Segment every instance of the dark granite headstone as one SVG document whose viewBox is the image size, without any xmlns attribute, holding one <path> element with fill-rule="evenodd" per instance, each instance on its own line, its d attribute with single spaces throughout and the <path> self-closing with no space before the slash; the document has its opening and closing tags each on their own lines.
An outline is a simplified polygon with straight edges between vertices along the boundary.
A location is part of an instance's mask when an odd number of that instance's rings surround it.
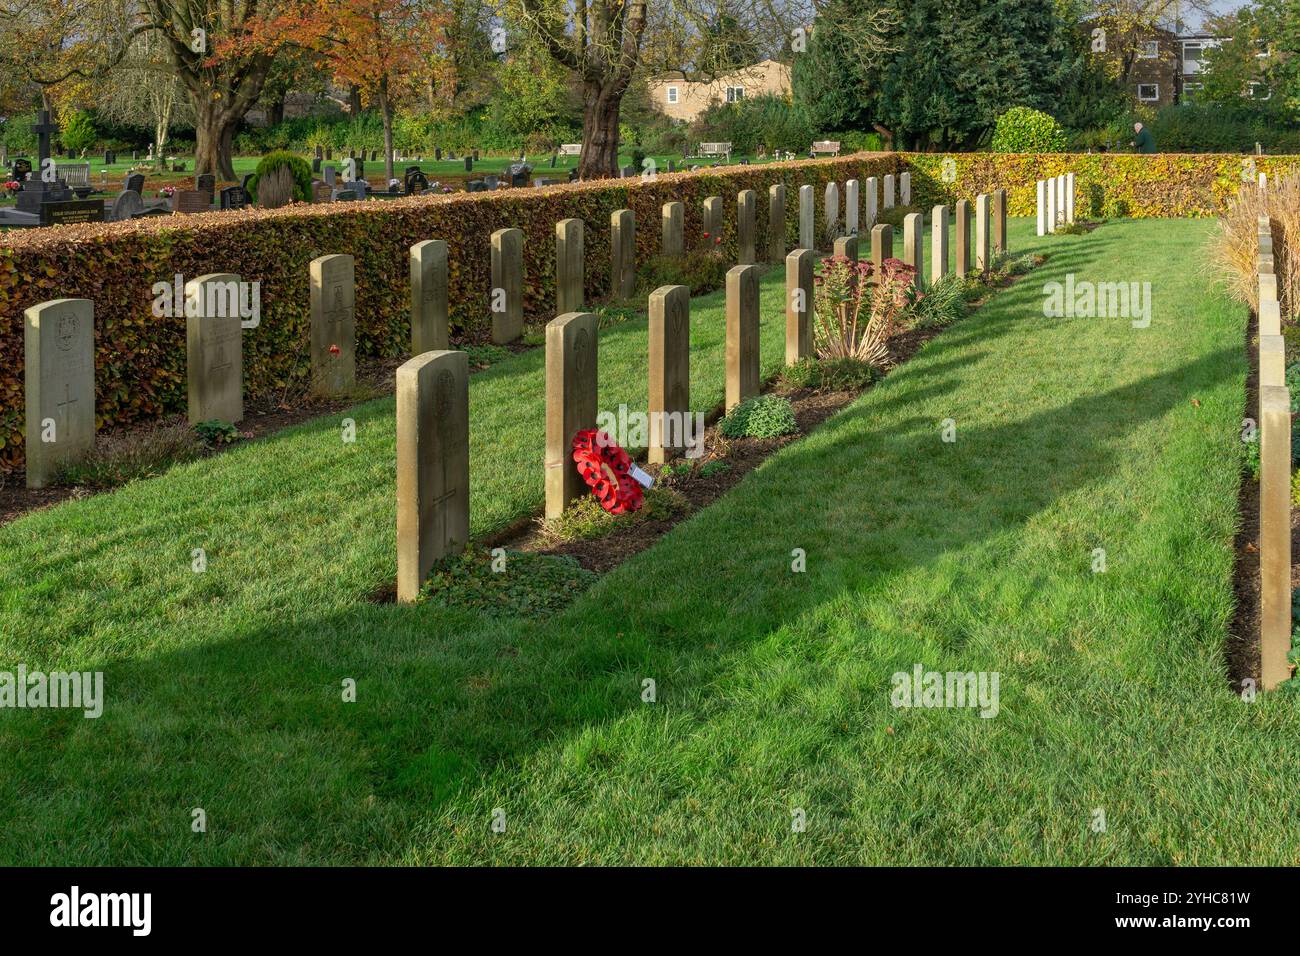
<svg viewBox="0 0 1300 956">
<path fill-rule="evenodd" d="M 488 188 L 485 182 L 481 180 L 472 180 L 467 183 L 467 191 L 473 193 L 487 191 Z"/>
<path fill-rule="evenodd" d="M 511 185 L 517 187 L 527 187 L 533 168 L 530 164 L 524 163 L 517 163 L 511 165 L 508 169 L 508 173 Z"/>
<path fill-rule="evenodd" d="M 442 160 L 442 151 L 440 147 L 435 149 L 435 158 L 438 162 Z"/>
<path fill-rule="evenodd" d="M 201 174 L 196 179 L 196 191 L 205 192 L 211 197 L 215 190 L 215 175 L 211 174 Z"/>
<path fill-rule="evenodd" d="M 103 200 L 78 200 L 62 202 L 43 202 L 40 207 L 40 225 L 45 226 L 105 221 L 105 212 Z"/>
<path fill-rule="evenodd" d="M 407 195 L 423 192 L 429 189 L 429 183 L 423 171 L 418 167 L 409 167 L 405 174 L 405 183 L 404 190 Z"/>
<path fill-rule="evenodd" d="M 340 190 L 333 194 L 333 199 L 336 201 L 353 201 L 358 198 L 356 192 L 350 189 L 346 189 L 344 190 Z"/>
<path fill-rule="evenodd" d="M 466 172 L 472 172 L 473 168 L 473 160 L 472 156 L 466 155 L 464 158 L 464 167 Z"/>
<path fill-rule="evenodd" d="M 480 158 L 480 150 L 476 148 L 472 152 L 472 157 L 474 161 L 478 161 Z"/>
<path fill-rule="evenodd" d="M 249 203 L 248 196 L 242 186 L 233 185 L 224 188 L 219 192 L 220 209 L 229 210 L 245 208 Z"/>
<path fill-rule="evenodd" d="M 144 174 L 133 173 L 127 176 L 124 185 L 124 191 L 133 191 L 142 195 L 144 190 L 145 178 Z"/>
<path fill-rule="evenodd" d="M 317 156 L 312 159 L 312 169 L 313 173 L 318 173 L 321 171 L 321 167 L 322 161 L 321 157 Z"/>
<path fill-rule="evenodd" d="M 323 147 L 318 145 L 314 150 L 314 154 L 316 159 L 322 159 L 324 155 L 324 151 Z"/>
</svg>

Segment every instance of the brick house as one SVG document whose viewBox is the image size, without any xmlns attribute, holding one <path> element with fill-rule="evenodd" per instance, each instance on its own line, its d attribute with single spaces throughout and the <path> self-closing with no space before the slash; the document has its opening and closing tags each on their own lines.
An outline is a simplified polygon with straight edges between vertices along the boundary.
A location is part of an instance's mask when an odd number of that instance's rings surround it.
<svg viewBox="0 0 1300 956">
<path fill-rule="evenodd" d="M 790 66 L 770 59 L 708 80 L 689 80 L 684 73 L 676 71 L 660 75 L 647 81 L 651 101 L 657 109 L 674 119 L 691 122 L 714 103 L 731 102 L 766 94 L 788 96 L 791 92 Z"/>
</svg>

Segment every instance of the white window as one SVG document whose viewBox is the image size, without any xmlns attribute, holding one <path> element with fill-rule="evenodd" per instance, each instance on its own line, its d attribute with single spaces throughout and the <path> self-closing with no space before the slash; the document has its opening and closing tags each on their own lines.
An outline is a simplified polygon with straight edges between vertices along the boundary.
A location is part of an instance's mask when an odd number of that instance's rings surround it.
<svg viewBox="0 0 1300 956">
<path fill-rule="evenodd" d="M 1150 59 L 1159 57 L 1159 41 L 1155 40 L 1142 41 L 1139 45 L 1138 57 L 1144 59 Z"/>
<path fill-rule="evenodd" d="M 1185 96 L 1193 98 L 1198 91 L 1202 89 L 1203 85 L 1201 82 L 1186 82 L 1183 87 Z"/>
<path fill-rule="evenodd" d="M 678 103 L 679 97 L 679 88 L 676 86 L 669 86 L 667 89 L 667 103 L 674 104 Z"/>
<path fill-rule="evenodd" d="M 726 94 L 726 99 L 729 103 L 743 100 L 745 91 L 743 87 L 738 86 L 734 87 L 727 87 Z"/>
<path fill-rule="evenodd" d="M 1154 102 L 1159 100 L 1159 85 L 1151 83 L 1138 84 L 1137 91 L 1139 100 L 1143 102 Z"/>
<path fill-rule="evenodd" d="M 1256 55 L 1257 58 L 1268 58 L 1270 55 L 1269 40 L 1260 38 L 1255 41 L 1258 48 Z"/>
</svg>

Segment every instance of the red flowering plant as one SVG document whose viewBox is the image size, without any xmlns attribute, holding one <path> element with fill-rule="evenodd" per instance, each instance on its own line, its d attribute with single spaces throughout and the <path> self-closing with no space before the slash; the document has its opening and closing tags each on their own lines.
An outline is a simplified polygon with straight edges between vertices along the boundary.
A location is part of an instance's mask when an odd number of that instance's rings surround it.
<svg viewBox="0 0 1300 956">
<path fill-rule="evenodd" d="M 888 363 L 890 338 L 902 328 L 905 311 L 920 300 L 915 268 L 895 258 L 884 260 L 878 274 L 873 274 L 872 263 L 843 256 L 833 256 L 821 260 L 814 288 L 814 339 L 818 357 L 823 360 L 856 359 L 881 368 Z"/>
<path fill-rule="evenodd" d="M 17 192 L 20 188 L 20 183 L 14 180 L 10 180 L 3 183 L 3 188 L 11 194 L 11 195 Z"/>
</svg>

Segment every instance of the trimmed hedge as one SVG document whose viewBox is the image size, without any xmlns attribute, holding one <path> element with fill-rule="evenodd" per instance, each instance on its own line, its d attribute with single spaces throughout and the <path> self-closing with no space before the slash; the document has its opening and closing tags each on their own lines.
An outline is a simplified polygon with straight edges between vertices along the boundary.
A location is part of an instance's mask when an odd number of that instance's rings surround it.
<svg viewBox="0 0 1300 956">
<path fill-rule="evenodd" d="M 731 262 L 736 258 L 735 203 L 739 189 L 757 191 L 758 250 L 766 248 L 768 186 L 785 183 L 787 249 L 797 244 L 798 186 L 814 185 L 819 208 L 826 183 L 902 171 L 902 158 L 896 154 L 862 153 L 844 157 L 662 174 L 652 183 L 634 179 L 341 204 L 295 205 L 275 210 L 246 210 L 114 223 L 73 225 L 9 234 L 0 249 L 0 471 L 14 471 L 23 465 L 23 309 L 41 302 L 67 296 L 95 301 L 97 423 L 100 430 L 185 410 L 186 342 L 184 318 L 154 318 L 152 285 L 222 271 L 261 283 L 261 324 L 244 335 L 245 394 L 255 398 L 308 377 L 309 261 L 323 254 L 346 253 L 356 257 L 358 356 L 398 356 L 409 352 L 409 246 L 423 239 L 444 238 L 449 243 L 449 293 L 454 341 L 482 341 L 489 330 L 490 235 L 496 229 L 514 226 L 525 231 L 525 311 L 548 318 L 554 307 L 554 227 L 561 218 L 576 217 L 585 221 L 586 291 L 589 303 L 609 294 L 609 214 L 624 207 L 635 210 L 637 264 L 643 264 L 659 252 L 662 203 L 683 201 L 687 245 L 695 245 L 702 231 L 702 200 L 721 195 L 725 204 L 723 247 Z"/>
<path fill-rule="evenodd" d="M 1082 218 L 1166 218 L 1217 216 L 1226 206 L 1227 200 L 1243 186 L 1243 160 L 1253 161 L 1255 171 L 1267 173 L 1271 180 L 1283 171 L 1300 169 L 1300 156 L 1244 156 L 1233 154 L 1003 154 L 985 153 L 919 154 L 902 154 L 904 165 L 912 170 L 913 204 L 923 208 L 964 198 L 973 201 L 978 194 L 1004 187 L 1008 192 L 1008 216 L 1033 217 L 1036 206 L 1035 184 L 1038 180 L 1069 172 L 1076 173 L 1077 213 Z M 956 179 L 950 184 L 943 181 L 944 163 L 950 158 L 955 164 Z"/>
</svg>

